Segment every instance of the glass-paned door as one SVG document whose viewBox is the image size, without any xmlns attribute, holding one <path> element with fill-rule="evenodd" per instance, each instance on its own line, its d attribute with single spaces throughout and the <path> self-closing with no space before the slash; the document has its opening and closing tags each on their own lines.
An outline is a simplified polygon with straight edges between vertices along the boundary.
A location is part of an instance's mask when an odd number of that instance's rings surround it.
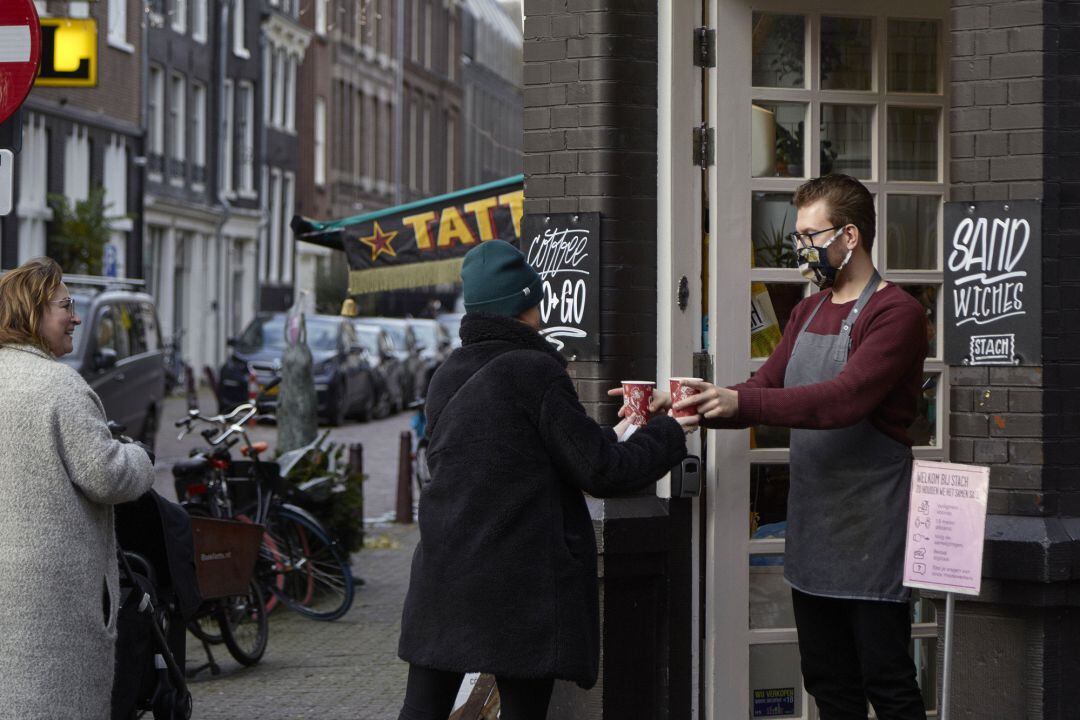
<svg viewBox="0 0 1080 720">
<path fill-rule="evenodd" d="M 910 428 L 917 457 L 944 459 L 946 404 L 942 342 L 936 327 L 942 303 L 942 210 L 947 179 L 946 148 L 947 100 L 943 62 L 947 3 L 917 3 L 908 8 L 885 2 L 836 3 L 836 12 L 820 12 L 814 3 L 767 1 L 749 3 L 745 32 L 749 34 L 750 71 L 749 126 L 750 171 L 743 182 L 749 230 L 751 338 L 741 351 L 747 376 L 759 370 L 784 333 L 799 330 L 787 325 L 793 308 L 813 290 L 795 268 L 795 258 L 785 236 L 795 229 L 794 191 L 809 178 L 836 172 L 859 178 L 875 197 L 878 221 L 871 255 L 885 279 L 902 287 L 925 307 L 930 348 L 917 418 Z M 783 580 L 789 470 L 789 430 L 760 425 L 749 432 L 749 508 L 748 570 L 749 717 L 816 718 L 815 704 L 802 685 L 790 590 Z M 931 604 L 916 597 L 912 600 L 913 652 L 930 717 L 936 717 L 935 659 L 936 625 Z"/>
</svg>

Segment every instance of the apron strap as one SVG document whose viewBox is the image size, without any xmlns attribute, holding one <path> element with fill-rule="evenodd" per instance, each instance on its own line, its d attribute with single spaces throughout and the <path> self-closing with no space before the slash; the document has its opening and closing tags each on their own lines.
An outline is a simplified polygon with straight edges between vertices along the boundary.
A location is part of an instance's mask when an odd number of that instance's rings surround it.
<svg viewBox="0 0 1080 720">
<path fill-rule="evenodd" d="M 791 356 L 794 356 L 795 349 L 798 347 L 799 342 L 822 306 L 829 298 L 832 293 L 823 293 L 823 296 L 820 302 L 816 305 L 803 325 L 797 335 L 791 351 Z"/>
<path fill-rule="evenodd" d="M 837 342 L 835 346 L 834 360 L 843 363 L 847 361 L 851 340 L 851 332 L 860 312 L 866 305 L 876 291 L 877 287 L 881 280 L 879 273 L 875 269 L 869 281 L 861 293 L 855 304 L 845 319 L 842 324 Z"/>
</svg>

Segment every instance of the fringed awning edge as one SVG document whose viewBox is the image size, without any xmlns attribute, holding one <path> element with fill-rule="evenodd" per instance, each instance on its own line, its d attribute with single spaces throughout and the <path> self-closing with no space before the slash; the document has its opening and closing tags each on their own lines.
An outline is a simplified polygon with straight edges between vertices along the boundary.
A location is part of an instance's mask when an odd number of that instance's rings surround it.
<svg viewBox="0 0 1080 720">
<path fill-rule="evenodd" d="M 349 293 L 353 295 L 428 286 L 440 284 L 460 282 L 463 257 L 444 260 L 414 263 L 403 265 L 349 271 Z"/>
</svg>

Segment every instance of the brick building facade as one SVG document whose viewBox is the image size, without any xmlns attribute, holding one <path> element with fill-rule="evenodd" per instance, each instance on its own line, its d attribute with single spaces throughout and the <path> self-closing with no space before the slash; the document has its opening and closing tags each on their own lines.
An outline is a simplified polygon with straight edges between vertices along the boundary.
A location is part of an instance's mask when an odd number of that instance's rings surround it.
<svg viewBox="0 0 1080 720">
<path fill-rule="evenodd" d="M 925 304 L 932 336 L 918 419 L 911 429 L 916 457 L 991 466 L 982 595 L 958 602 L 951 709 L 958 718 L 1069 718 L 1076 710 L 1077 560 L 1080 554 L 1080 461 L 1076 446 L 1080 373 L 1080 224 L 1075 106 L 1078 5 L 1057 0 L 865 2 L 825 6 L 808 0 L 721 0 L 679 4 L 594 0 L 534 0 L 525 4 L 525 160 L 527 213 L 601 212 L 601 361 L 570 364 L 580 395 L 596 418 L 609 421 L 615 412 L 604 392 L 625 377 L 711 376 L 724 385 L 741 381 L 764 362 L 749 348 L 751 283 L 769 293 L 783 329 L 782 299 L 796 288 L 796 300 L 808 291 L 797 272 L 767 252 L 771 235 L 791 229 L 790 194 L 808 177 L 840 170 L 864 179 L 879 205 L 875 261 L 885 276 Z M 801 685 L 790 601 L 778 574 L 786 515 L 788 438 L 772 427 L 751 432 L 711 432 L 703 446 L 706 486 L 698 499 L 669 498 L 665 484 L 645 496 L 591 503 L 602 557 L 603 656 L 601 684 L 589 693 L 559 685 L 549 717 L 756 717 L 769 689 L 786 699 L 771 716 L 814 718 L 817 712 Z M 945 202 L 1039 200 L 1042 204 L 1042 358 L 1024 367 L 949 367 L 943 353 Z M 928 710 L 939 712 L 943 661 L 942 597 L 923 592 L 912 599 L 913 657 Z M 694 144 L 699 126 L 714 143 Z"/>
</svg>

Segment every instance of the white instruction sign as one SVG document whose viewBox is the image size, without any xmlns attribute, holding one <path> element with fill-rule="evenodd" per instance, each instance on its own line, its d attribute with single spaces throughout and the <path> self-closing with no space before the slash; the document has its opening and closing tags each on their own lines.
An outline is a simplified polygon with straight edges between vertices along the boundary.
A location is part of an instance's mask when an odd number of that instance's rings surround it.
<svg viewBox="0 0 1080 720">
<path fill-rule="evenodd" d="M 976 466 L 916 460 L 913 466 L 904 568 L 904 586 L 972 595 L 980 593 L 985 524 L 989 483 L 989 468 Z"/>
<path fill-rule="evenodd" d="M 11 150 L 4 149 L 0 149 L 0 216 L 5 216 L 11 213 L 13 202 L 13 183 L 14 155 Z"/>
</svg>

